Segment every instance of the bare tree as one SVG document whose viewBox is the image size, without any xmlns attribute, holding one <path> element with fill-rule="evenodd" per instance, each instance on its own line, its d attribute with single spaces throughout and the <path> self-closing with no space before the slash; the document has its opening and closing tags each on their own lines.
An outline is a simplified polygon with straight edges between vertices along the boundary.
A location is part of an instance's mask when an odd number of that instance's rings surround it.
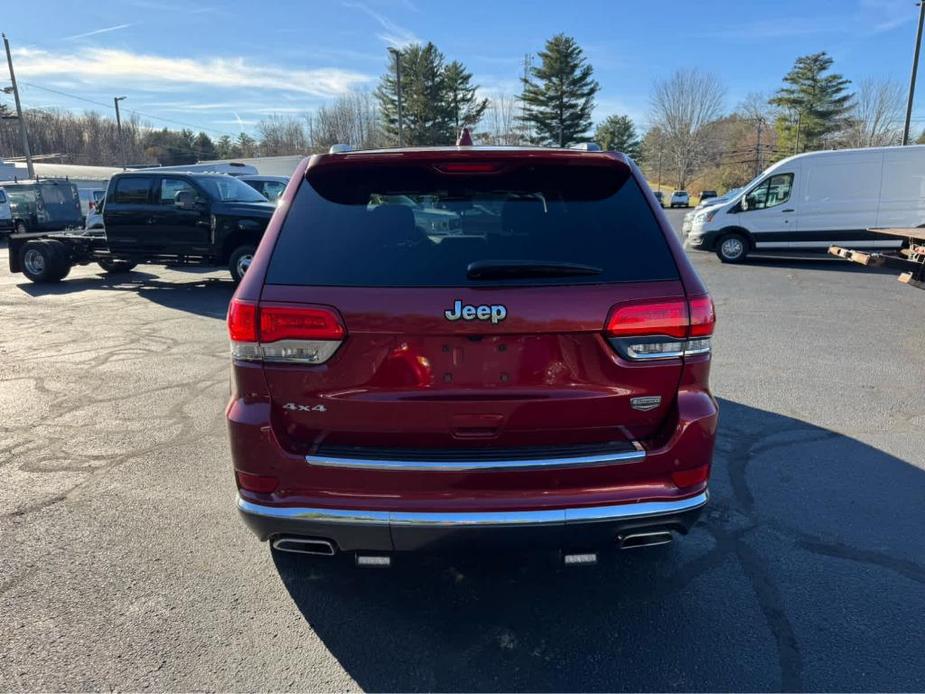
<svg viewBox="0 0 925 694">
<path fill-rule="evenodd" d="M 341 143 L 364 149 L 382 146 L 384 139 L 380 123 L 378 103 L 370 92 L 352 92 L 341 96 L 330 105 L 320 107 L 315 114 L 306 114 L 306 126 L 309 132 L 309 139 L 312 151 L 324 151 L 333 144 Z"/>
<path fill-rule="evenodd" d="M 514 97 L 501 93 L 489 99 L 488 106 L 479 124 L 479 131 L 476 137 L 483 143 L 493 145 L 517 145 L 522 144 L 526 141 L 523 127 L 519 120 L 518 115 L 520 107 L 519 100 Z"/>
<path fill-rule="evenodd" d="M 34 155 L 66 163 L 98 165 L 113 165 L 121 163 L 119 133 L 114 119 L 104 117 L 94 111 L 80 114 L 54 109 L 29 109 L 25 114 L 29 131 L 31 148 Z M 145 152 L 145 139 L 152 130 L 151 126 L 140 121 L 137 115 L 133 114 L 122 121 L 122 140 L 127 160 L 133 163 L 155 163 Z M 0 154 L 13 157 L 22 156 L 18 125 L 15 120 L 0 119 Z M 4 109 L 0 107 L 0 116 L 6 115 Z"/>
<path fill-rule="evenodd" d="M 703 137 L 705 126 L 719 117 L 722 111 L 725 89 L 713 75 L 695 70 L 678 70 L 667 79 L 656 82 L 652 91 L 650 121 L 664 136 L 665 153 L 675 169 L 677 186 L 683 189 L 713 144 L 712 139 Z"/>
<path fill-rule="evenodd" d="M 274 114 L 257 124 L 257 131 L 259 135 L 260 151 L 263 156 L 275 156 L 293 154 L 302 154 L 308 151 L 308 143 L 301 119 Z"/>
<path fill-rule="evenodd" d="M 850 118 L 850 125 L 847 136 L 848 145 L 854 147 L 868 147 L 898 144 L 901 140 L 901 129 L 904 100 L 903 86 L 898 82 L 887 79 L 866 78 L 859 82 Z"/>
</svg>

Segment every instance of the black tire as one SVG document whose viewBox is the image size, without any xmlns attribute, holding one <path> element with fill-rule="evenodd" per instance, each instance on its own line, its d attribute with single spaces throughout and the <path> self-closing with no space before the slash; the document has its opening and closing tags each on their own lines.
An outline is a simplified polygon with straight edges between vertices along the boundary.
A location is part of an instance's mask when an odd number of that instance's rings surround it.
<svg viewBox="0 0 925 694">
<path fill-rule="evenodd" d="M 255 246 L 247 244 L 238 247 L 234 249 L 229 258 L 229 262 L 228 269 L 235 284 L 239 283 L 243 277 L 253 258 L 256 248 Z"/>
<path fill-rule="evenodd" d="M 67 247 L 59 241 L 51 239 L 41 239 L 26 243 L 20 253 L 20 264 L 23 274 L 31 281 L 37 283 L 48 283 L 60 281 L 70 273 L 71 263 Z"/>
<path fill-rule="evenodd" d="M 18 219 L 15 225 L 14 233 L 21 234 L 28 233 L 28 228 L 24 221 Z"/>
<path fill-rule="evenodd" d="M 137 263 L 134 262 L 108 259 L 98 260 L 98 265 L 108 274 L 112 274 L 129 272 L 136 267 Z"/>
<path fill-rule="evenodd" d="M 715 253 L 722 263 L 738 264 L 744 261 L 748 254 L 750 247 L 748 239 L 740 233 L 726 233 L 717 240 Z"/>
</svg>

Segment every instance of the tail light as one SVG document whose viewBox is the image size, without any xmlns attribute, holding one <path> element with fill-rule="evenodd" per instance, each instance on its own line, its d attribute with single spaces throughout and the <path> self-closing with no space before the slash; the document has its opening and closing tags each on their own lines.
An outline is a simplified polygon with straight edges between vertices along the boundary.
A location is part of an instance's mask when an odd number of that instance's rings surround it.
<svg viewBox="0 0 925 694">
<path fill-rule="evenodd" d="M 228 328 L 233 358 L 249 361 L 319 364 L 326 362 L 336 351 L 344 339 L 346 332 L 340 317 L 333 309 L 315 306 L 303 306 L 276 304 L 261 304 L 233 299 L 229 307 L 228 318 Z"/>
<path fill-rule="evenodd" d="M 605 333 L 616 350 L 626 358 L 635 360 L 664 359 L 710 353 L 710 340 L 715 322 L 715 314 L 712 301 L 708 295 L 687 300 L 677 299 L 650 301 L 619 306 L 612 310 L 605 329 Z"/>
</svg>

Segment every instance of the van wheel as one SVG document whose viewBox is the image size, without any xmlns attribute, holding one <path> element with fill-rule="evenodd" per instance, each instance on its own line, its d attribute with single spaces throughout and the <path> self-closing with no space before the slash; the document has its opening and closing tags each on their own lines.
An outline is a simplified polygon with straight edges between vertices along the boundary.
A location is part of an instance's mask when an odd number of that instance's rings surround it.
<svg viewBox="0 0 925 694">
<path fill-rule="evenodd" d="M 135 268 L 137 264 L 133 262 L 108 259 L 98 260 L 98 265 L 107 273 L 111 274 L 128 272 Z"/>
<path fill-rule="evenodd" d="M 48 239 L 42 239 L 28 242 L 22 249 L 20 256 L 20 263 L 23 273 L 30 281 L 38 283 L 48 283 L 60 281 L 70 273 L 71 265 L 67 248 L 59 241 Z"/>
<path fill-rule="evenodd" d="M 15 225 L 15 233 L 19 234 L 23 234 L 28 233 L 28 228 L 23 220 L 18 220 Z"/>
<path fill-rule="evenodd" d="M 722 236 L 717 242 L 716 253 L 719 259 L 725 263 L 739 263 L 743 262 L 747 255 L 749 250 L 748 240 L 742 235 L 737 233 L 731 233 Z"/>
<path fill-rule="evenodd" d="M 239 283 L 250 266 L 256 249 L 253 245 L 244 245 L 236 248 L 232 253 L 229 259 L 229 271 L 235 284 Z"/>
</svg>

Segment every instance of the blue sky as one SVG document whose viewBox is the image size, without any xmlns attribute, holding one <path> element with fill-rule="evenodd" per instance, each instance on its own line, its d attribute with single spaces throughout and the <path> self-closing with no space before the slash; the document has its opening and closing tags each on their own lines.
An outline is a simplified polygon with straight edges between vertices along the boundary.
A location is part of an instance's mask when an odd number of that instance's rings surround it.
<svg viewBox="0 0 925 694">
<path fill-rule="evenodd" d="M 4 3 L 2 26 L 12 43 L 25 106 L 108 112 L 113 96 L 128 96 L 122 108 L 139 112 L 154 125 L 202 128 L 214 136 L 248 130 L 270 113 L 297 114 L 314 108 L 350 89 L 373 89 L 386 66 L 387 46 L 432 40 L 449 59 L 462 59 L 486 94 L 516 94 L 524 54 L 538 51 L 549 36 L 562 31 L 575 37 L 585 50 L 602 88 L 597 100 L 596 120 L 619 111 L 645 125 L 651 84 L 678 68 L 697 68 L 714 73 L 726 87 L 729 110 L 750 92 L 773 92 L 797 55 L 826 49 L 835 59 L 835 68 L 856 82 L 866 77 L 890 78 L 907 85 L 918 9 L 912 0 L 716 0 L 648 2 L 625 0 L 467 0 L 462 2 L 430 0 L 117 0 L 44 0 Z M 925 127 L 925 70 L 916 102 L 915 130 Z M 79 96 L 101 106 L 55 92 Z"/>
</svg>

